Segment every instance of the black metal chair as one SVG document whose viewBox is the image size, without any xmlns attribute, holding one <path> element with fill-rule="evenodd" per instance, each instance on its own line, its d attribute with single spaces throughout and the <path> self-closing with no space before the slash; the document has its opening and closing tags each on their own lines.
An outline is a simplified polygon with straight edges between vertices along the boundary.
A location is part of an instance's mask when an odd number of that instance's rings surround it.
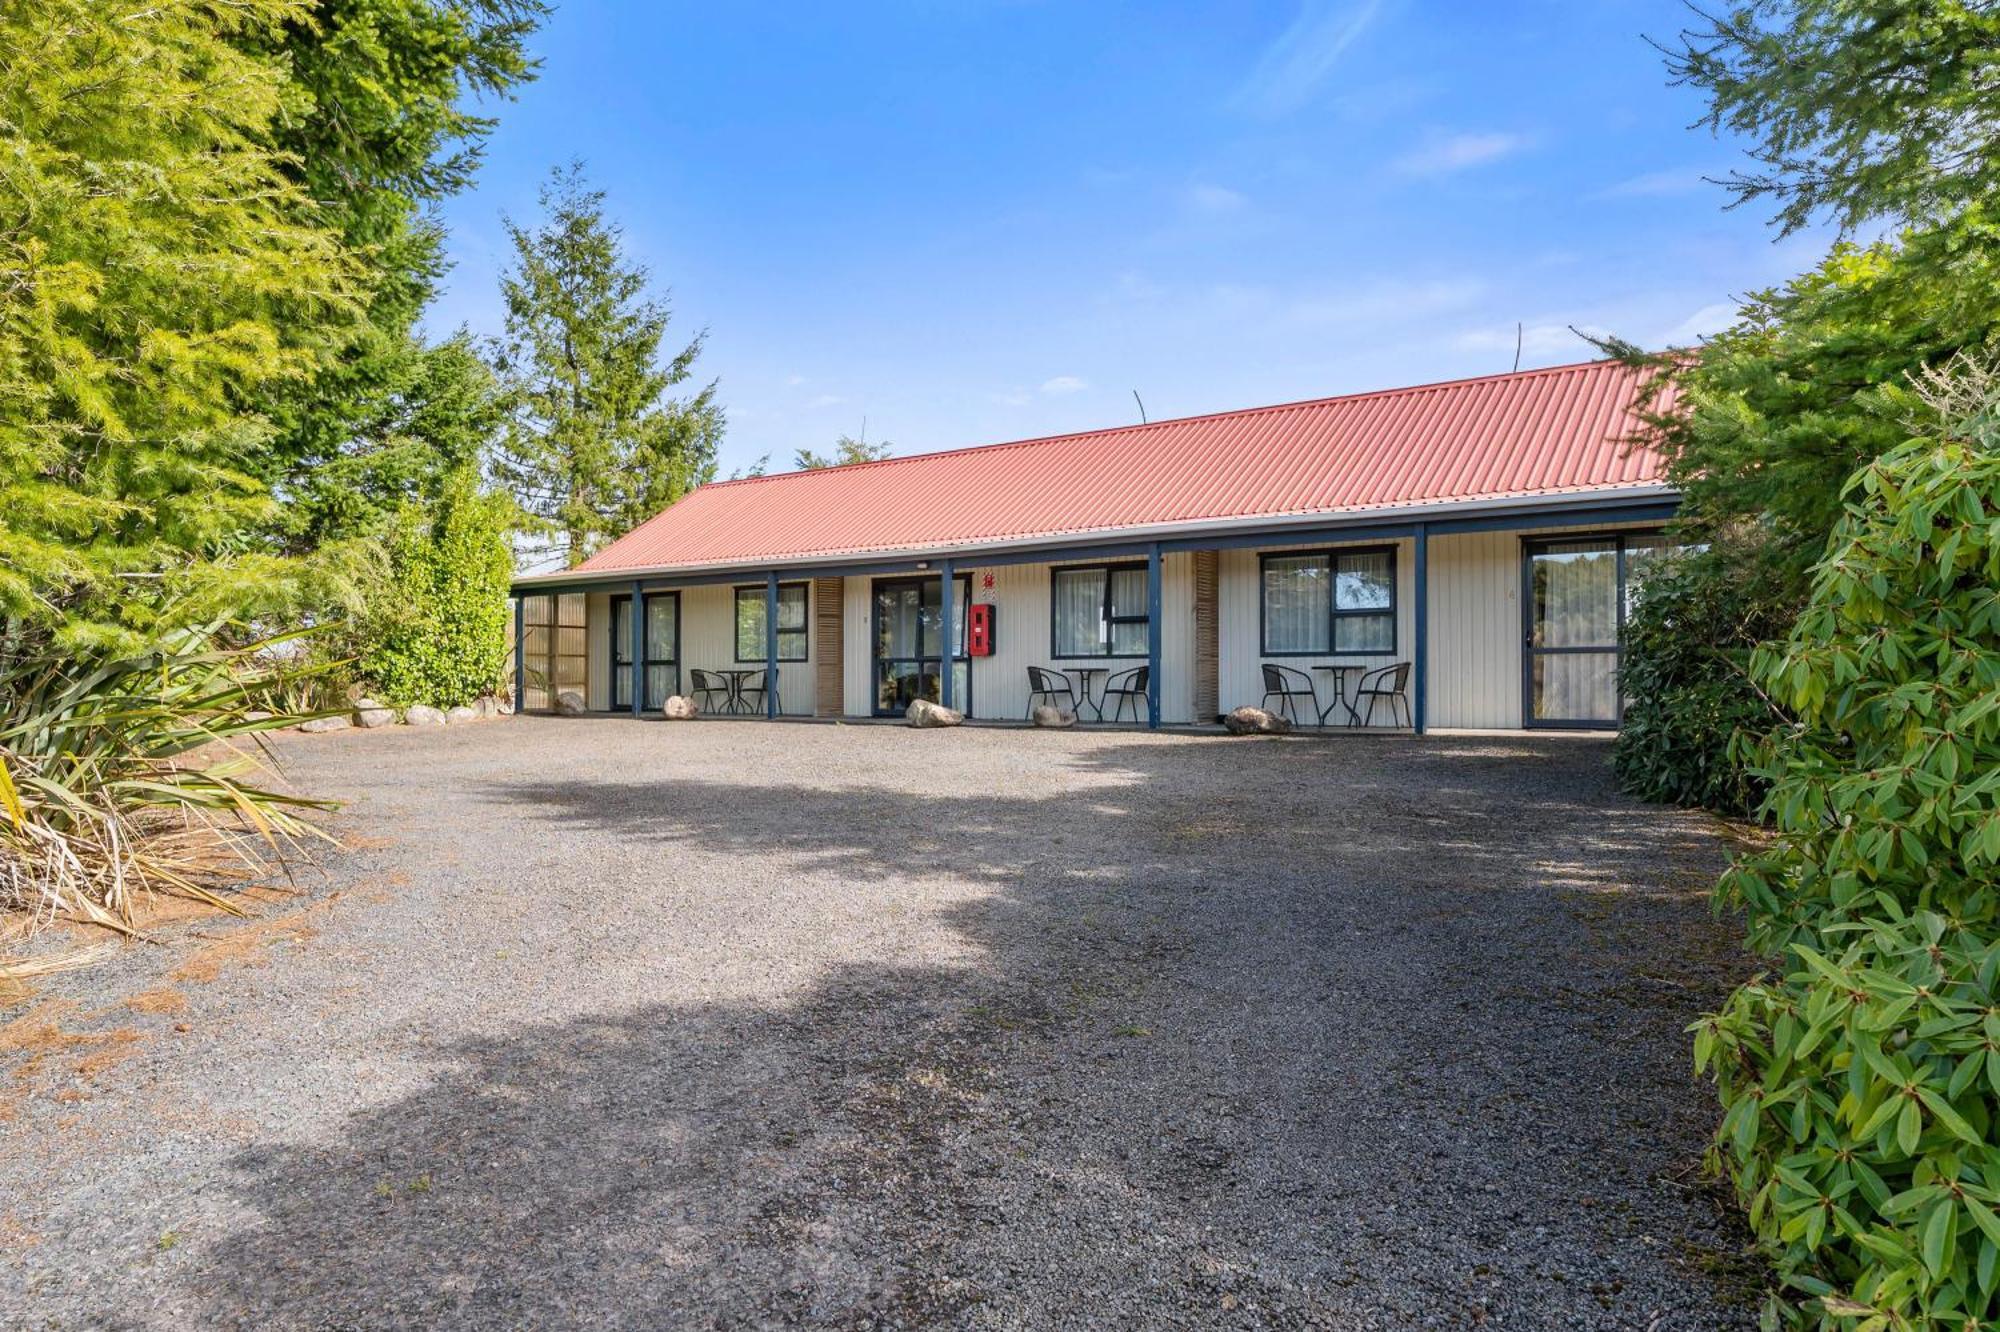
<svg viewBox="0 0 2000 1332">
<path fill-rule="evenodd" d="M 691 691 L 696 708 L 703 712 L 726 712 L 731 704 L 731 694 L 726 680 L 716 672 L 695 668 L 690 671 Z"/>
<path fill-rule="evenodd" d="M 1074 716 L 1077 711 L 1077 701 L 1072 684 L 1067 676 L 1057 671 L 1031 665 L 1026 667 L 1030 691 L 1028 706 L 1024 716 L 1031 718 L 1038 699 L 1045 699 L 1049 705 L 1061 708 Z"/>
<path fill-rule="evenodd" d="M 1122 710 L 1128 702 L 1133 706 L 1135 723 L 1140 720 L 1140 709 L 1146 703 L 1150 678 L 1150 666 L 1141 666 L 1109 676 L 1104 684 L 1103 701 L 1116 700 L 1111 720 L 1115 723 L 1121 718 Z"/>
<path fill-rule="evenodd" d="M 737 700 L 746 713 L 752 714 L 764 712 L 767 684 L 767 673 L 761 671 L 743 677 L 737 691 Z"/>
<path fill-rule="evenodd" d="M 1399 662 L 1362 675 L 1353 702 L 1362 719 L 1361 725 L 1372 725 L 1375 706 L 1382 700 L 1389 700 L 1392 721 L 1399 721 L 1402 726 L 1413 726 L 1406 691 L 1412 663 Z M 1368 702 L 1364 711 L 1360 706 L 1364 699 Z"/>
<path fill-rule="evenodd" d="M 1301 725 L 1294 699 L 1303 698 L 1308 700 L 1314 719 L 1313 724 L 1318 724 L 1322 715 L 1313 681 L 1306 672 L 1267 662 L 1261 665 L 1265 693 L 1260 703 L 1268 712 L 1270 702 L 1274 697 L 1279 700 L 1278 713 L 1286 717 L 1295 725 Z"/>
</svg>

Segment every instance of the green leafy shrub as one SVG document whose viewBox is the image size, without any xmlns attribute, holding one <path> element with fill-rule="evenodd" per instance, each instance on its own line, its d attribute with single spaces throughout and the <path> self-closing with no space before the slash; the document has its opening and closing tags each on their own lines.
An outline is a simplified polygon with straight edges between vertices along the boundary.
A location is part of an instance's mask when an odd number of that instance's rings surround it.
<svg viewBox="0 0 2000 1332">
<path fill-rule="evenodd" d="M 1646 800 L 1705 807 L 1721 813 L 1747 815 L 1761 803 L 1765 787 L 1748 760 L 1748 748 L 1739 739 L 1758 740 L 1782 720 L 1782 714 L 1749 674 L 1753 648 L 1786 632 L 1797 609 L 1771 567 L 1746 554 L 1743 540 L 1722 539 L 1649 572 L 1625 631 L 1620 683 L 1628 701 L 1614 752 L 1614 767 L 1624 789 Z"/>
<path fill-rule="evenodd" d="M 1694 1028 L 1697 1065 L 1713 1073 L 1725 1111 L 1713 1152 L 1729 1173 L 1784 1286 L 1767 1319 L 1860 1330 L 1992 1327 L 2000 1309 L 2000 999 L 2000 451 L 2000 382 L 1961 372 L 1977 388 L 1934 392 L 1953 424 L 1888 452 L 1849 482 L 1849 507 L 1816 573 L 1810 601 L 1788 641 L 1756 653 L 1751 672 L 1798 720 L 1770 741 L 1761 760 L 1778 837 L 1766 852 L 1740 862 L 1722 881 L 1722 899 L 1746 910 L 1752 945 L 1787 959 L 1782 976 L 1757 978 Z"/>
<path fill-rule="evenodd" d="M 423 704 L 446 708 L 469 703 L 500 686 L 507 648 L 508 616 L 507 594 L 512 572 L 512 554 L 508 542 L 516 511 L 504 497 L 481 491 L 469 470 L 455 477 L 432 507 L 401 510 L 389 528 L 389 580 L 368 625 L 361 671 L 387 701 L 398 705 Z"/>
</svg>

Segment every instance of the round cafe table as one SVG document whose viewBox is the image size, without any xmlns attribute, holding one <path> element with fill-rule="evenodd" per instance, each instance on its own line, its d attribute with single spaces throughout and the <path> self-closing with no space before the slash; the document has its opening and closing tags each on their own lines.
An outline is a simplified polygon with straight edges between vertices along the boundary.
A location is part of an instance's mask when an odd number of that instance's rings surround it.
<svg viewBox="0 0 2000 1332">
<path fill-rule="evenodd" d="M 1064 674 L 1076 677 L 1078 686 L 1078 714 L 1086 706 L 1090 707 L 1098 721 L 1103 721 L 1101 687 L 1099 696 L 1093 700 L 1091 693 L 1091 677 L 1109 678 L 1110 668 L 1093 666 L 1060 668 Z"/>
</svg>

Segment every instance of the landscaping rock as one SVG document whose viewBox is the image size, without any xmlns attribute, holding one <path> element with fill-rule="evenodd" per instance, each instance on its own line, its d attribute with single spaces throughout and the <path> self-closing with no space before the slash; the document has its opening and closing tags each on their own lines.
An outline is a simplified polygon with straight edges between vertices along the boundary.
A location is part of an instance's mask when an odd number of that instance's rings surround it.
<svg viewBox="0 0 2000 1332">
<path fill-rule="evenodd" d="M 360 727 L 369 729 L 392 725 L 398 720 L 396 712 L 374 700 L 365 697 L 357 701 L 353 717 L 354 723 Z"/>
<path fill-rule="evenodd" d="M 1244 706 L 1235 709 L 1224 718 L 1224 726 L 1232 735 L 1262 734 L 1287 734 L 1293 729 L 1289 719 L 1256 707 Z"/>
<path fill-rule="evenodd" d="M 297 729 L 306 733 L 321 733 L 349 729 L 351 724 L 346 716 L 330 716 L 314 718 L 300 724 Z"/>
<path fill-rule="evenodd" d="M 678 695 L 667 697 L 662 709 L 664 717 L 669 720 L 692 720 L 698 717 L 698 709 L 690 698 Z"/>
<path fill-rule="evenodd" d="M 425 705 L 413 705 L 404 712 L 404 723 L 413 726 L 439 726 L 446 723 L 446 715 L 438 709 Z"/>
<path fill-rule="evenodd" d="M 906 712 L 906 718 L 911 726 L 921 728 L 938 728 L 959 726 L 964 720 L 964 713 L 923 699 L 917 699 L 912 702 Z"/>
<path fill-rule="evenodd" d="M 564 690 L 557 695 L 555 706 L 556 713 L 561 716 L 581 716 L 586 710 L 586 701 L 583 695 L 575 691 Z"/>
<path fill-rule="evenodd" d="M 444 719 L 447 723 L 456 724 L 478 720 L 482 715 L 476 707 L 467 705 L 460 705 L 449 709 L 444 715 Z"/>
<path fill-rule="evenodd" d="M 1075 726 L 1078 720 L 1075 714 L 1047 704 L 1035 706 L 1031 714 L 1031 720 L 1036 727 L 1051 728 L 1065 728 Z"/>
<path fill-rule="evenodd" d="M 251 722 L 258 722 L 271 719 L 273 714 L 267 710 L 251 709 L 243 714 L 244 720 Z"/>
</svg>

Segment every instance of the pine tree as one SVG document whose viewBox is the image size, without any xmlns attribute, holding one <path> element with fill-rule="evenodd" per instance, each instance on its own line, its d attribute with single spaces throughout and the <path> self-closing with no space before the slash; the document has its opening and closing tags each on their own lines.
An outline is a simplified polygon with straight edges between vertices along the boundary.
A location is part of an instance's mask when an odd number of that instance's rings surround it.
<svg viewBox="0 0 2000 1332">
<path fill-rule="evenodd" d="M 688 380 L 704 342 L 701 334 L 662 362 L 661 344 L 671 319 L 667 305 L 647 297 L 648 273 L 625 257 L 621 230 L 606 218 L 603 194 L 588 187 L 579 164 L 555 171 L 540 195 L 544 217 L 533 228 L 507 222 L 517 259 L 502 283 L 507 329 L 496 353 L 496 364 L 514 407 L 492 470 L 549 539 L 554 552 L 571 566 L 713 476 L 723 421 L 712 383 L 685 399 L 670 398 L 668 391 Z"/>
</svg>

